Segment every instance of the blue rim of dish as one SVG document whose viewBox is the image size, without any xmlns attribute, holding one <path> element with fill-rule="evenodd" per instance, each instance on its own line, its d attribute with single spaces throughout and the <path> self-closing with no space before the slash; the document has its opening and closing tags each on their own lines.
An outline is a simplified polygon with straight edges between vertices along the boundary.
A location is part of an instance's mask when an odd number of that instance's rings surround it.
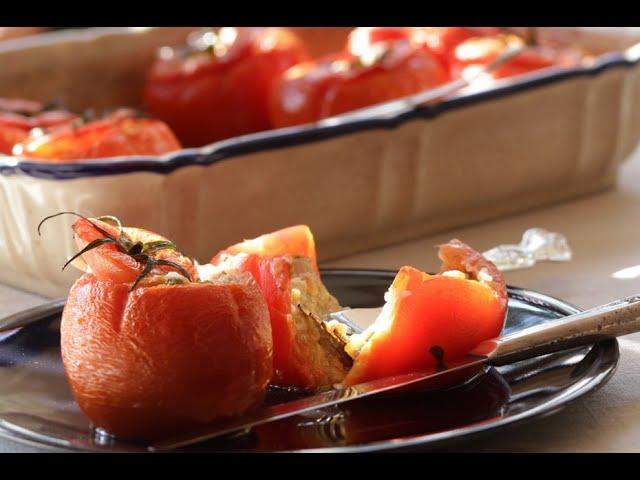
<svg viewBox="0 0 640 480">
<path fill-rule="evenodd" d="M 407 108 L 391 116 L 373 114 L 362 119 L 353 119 L 337 117 L 323 121 L 321 125 L 308 125 L 255 133 L 236 137 L 199 148 L 184 149 L 161 156 L 140 156 L 116 157 L 98 160 L 57 163 L 24 160 L 14 157 L 0 155 L 0 175 L 21 174 L 44 179 L 61 180 L 139 172 L 167 174 L 179 168 L 193 165 L 206 166 L 241 155 L 311 143 L 363 131 L 379 129 L 393 129 L 413 119 L 431 119 L 447 111 L 514 94 L 527 90 L 578 77 L 594 76 L 613 68 L 631 68 L 640 63 L 640 43 L 623 52 L 608 53 L 599 57 L 590 65 L 570 68 L 554 67 L 523 75 L 517 78 L 500 80 L 495 86 L 484 90 L 451 96 L 436 104 Z"/>
</svg>

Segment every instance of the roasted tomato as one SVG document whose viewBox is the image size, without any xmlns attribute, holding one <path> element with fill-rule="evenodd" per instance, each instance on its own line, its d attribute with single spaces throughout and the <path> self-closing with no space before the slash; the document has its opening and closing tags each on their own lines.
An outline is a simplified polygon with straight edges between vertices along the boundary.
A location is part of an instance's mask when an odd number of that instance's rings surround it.
<svg viewBox="0 0 640 480">
<path fill-rule="evenodd" d="M 0 154 L 11 155 L 12 153 L 13 146 L 23 140 L 28 136 L 28 132 L 21 128 L 9 124 L 5 124 L 0 117 Z"/>
<path fill-rule="evenodd" d="M 120 109 L 99 120 L 75 123 L 54 128 L 48 132 L 34 131 L 26 139 L 14 146 L 12 154 L 55 162 L 89 159 L 129 155 L 158 155 L 181 149 L 181 145 L 169 127 L 159 120 L 138 117 L 132 110 Z"/>
<path fill-rule="evenodd" d="M 504 280 L 499 270 L 479 253 L 460 241 L 454 240 L 440 247 L 440 257 L 443 262 L 441 273 L 437 275 L 430 275 L 410 267 L 401 267 L 386 296 L 387 301 L 378 319 L 360 335 L 353 335 L 345 348 L 354 359 L 354 365 L 343 383 L 350 385 L 388 376 L 423 370 L 458 359 L 483 341 L 498 336 L 503 328 L 507 309 L 507 294 Z"/>
<path fill-rule="evenodd" d="M 466 71 L 477 69 L 490 63 L 510 47 L 519 47 L 524 45 L 524 41 L 520 36 L 509 34 L 500 34 L 491 36 L 473 37 L 463 42 L 456 47 L 452 56 L 450 70 L 452 77 L 459 77 Z M 538 46 L 527 49 L 490 73 L 492 78 L 503 78 L 522 74 L 556 65 L 570 66 L 579 63 L 580 59 L 576 52 L 568 50 L 562 50 L 549 46 Z"/>
<path fill-rule="evenodd" d="M 146 439 L 180 432 L 220 418 L 240 414 L 261 401 L 272 376 L 272 339 L 268 308 L 261 292 L 251 275 L 238 273 L 209 277 L 206 282 L 201 281 L 191 261 L 177 252 L 172 244 L 162 237 L 142 229 L 120 228 L 109 219 L 100 220 L 81 218 L 73 226 L 78 244 L 84 247 L 81 255 L 88 266 L 87 271 L 72 287 L 63 312 L 61 328 L 61 351 L 66 374 L 77 403 L 94 425 L 123 438 Z"/>
<path fill-rule="evenodd" d="M 141 247 L 145 245 L 153 247 L 152 252 L 155 260 L 169 261 L 182 268 L 190 278 L 198 278 L 198 273 L 192 261 L 178 252 L 169 240 L 157 234 L 143 229 L 125 226 L 120 234 L 120 228 L 99 219 L 87 220 L 81 219 L 73 225 L 74 237 L 80 253 L 80 261 L 84 261 L 93 275 L 102 280 L 113 281 L 123 283 L 133 283 L 139 277 L 144 265 L 135 258 L 135 254 L 145 254 L 142 250 L 138 253 L 136 248 L 133 255 L 129 252 L 137 242 Z M 167 272 L 175 268 L 170 265 L 156 265 L 155 270 Z M 115 238 L 127 247 L 124 252 L 119 244 L 109 240 Z M 104 220 L 113 221 L 111 217 L 104 217 Z M 169 248 L 156 248 L 165 246 Z"/>
<path fill-rule="evenodd" d="M 69 124 L 78 119 L 78 116 L 70 112 L 60 109 L 49 108 L 41 103 L 29 100 L 19 99 L 0 98 L 0 154 L 11 155 L 14 146 L 28 137 L 30 130 L 36 128 L 41 129 L 45 129 L 67 124 Z"/>
<path fill-rule="evenodd" d="M 346 50 L 353 55 L 360 55 L 364 53 L 376 43 L 403 40 L 411 41 L 416 31 L 416 27 L 358 27 L 350 33 L 347 41 Z"/>
<path fill-rule="evenodd" d="M 360 27 L 353 30 L 348 38 L 347 50 L 352 53 L 358 55 L 374 44 L 380 42 L 399 40 L 405 40 L 410 41 L 421 46 L 438 58 L 447 69 L 455 48 L 464 41 L 480 35 L 494 35 L 500 33 L 500 28 L 484 27 Z"/>
<path fill-rule="evenodd" d="M 222 271 L 239 271 L 251 273 L 259 285 L 269 307 L 273 337 L 274 367 L 274 383 L 283 386 L 291 386 L 309 390 L 317 390 L 329 387 L 343 379 L 351 365 L 351 360 L 344 350 L 343 342 L 329 333 L 321 320 L 324 315 L 340 309 L 338 301 L 326 290 L 320 278 L 315 261 L 315 249 L 312 235 L 307 226 L 295 226 L 240 243 L 221 252 L 212 259 L 213 268 Z"/>
<path fill-rule="evenodd" d="M 499 33 L 499 28 L 483 27 L 424 27 L 416 29 L 414 39 L 419 42 L 424 44 L 439 57 L 445 65 L 450 66 L 455 49 L 458 45 L 471 38 L 487 34 L 495 34 Z"/>
<path fill-rule="evenodd" d="M 448 74 L 437 58 L 421 46 L 409 40 L 391 40 L 365 44 L 357 54 L 347 51 L 329 55 L 316 60 L 296 65 L 285 72 L 272 95 L 271 116 L 274 127 L 283 127 L 313 122 L 328 117 L 413 94 L 441 84 L 448 80 Z"/>
<path fill-rule="evenodd" d="M 217 32 L 209 31 L 192 38 L 185 54 L 169 48 L 162 49 L 160 58 L 156 61 L 149 72 L 144 90 L 144 103 L 150 112 L 170 125 L 186 146 L 199 146 L 226 138 L 271 128 L 268 112 L 268 100 L 271 89 L 284 70 L 309 58 L 301 40 L 290 30 L 282 28 L 242 28 L 224 27 Z"/>
</svg>

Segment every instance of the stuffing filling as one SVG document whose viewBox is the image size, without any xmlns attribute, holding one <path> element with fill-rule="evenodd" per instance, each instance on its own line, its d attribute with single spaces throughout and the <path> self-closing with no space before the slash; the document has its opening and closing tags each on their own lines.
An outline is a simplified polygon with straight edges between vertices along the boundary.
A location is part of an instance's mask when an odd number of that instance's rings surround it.
<svg viewBox="0 0 640 480">
<path fill-rule="evenodd" d="M 306 358 L 320 387 L 325 388 L 342 381 L 351 367 L 351 358 L 345 353 L 343 340 L 332 332 L 322 320 L 329 313 L 341 310 L 339 303 L 326 289 L 317 273 L 313 268 L 309 259 L 302 257 L 295 257 L 291 264 L 291 319 L 294 325 L 295 338 L 294 345 L 297 355 Z"/>
</svg>

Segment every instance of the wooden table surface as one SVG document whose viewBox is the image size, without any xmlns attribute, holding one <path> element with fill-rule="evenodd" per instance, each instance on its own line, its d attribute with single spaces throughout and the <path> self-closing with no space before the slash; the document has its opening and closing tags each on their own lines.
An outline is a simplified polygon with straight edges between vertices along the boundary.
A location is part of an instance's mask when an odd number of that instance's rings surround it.
<svg viewBox="0 0 640 480">
<path fill-rule="evenodd" d="M 621 169 L 617 188 L 611 191 L 546 208 L 463 228 L 326 263 L 325 267 L 397 268 L 406 264 L 427 270 L 437 270 L 438 262 L 434 246 L 455 236 L 482 251 L 501 243 L 517 243 L 525 229 L 532 227 L 541 227 L 566 234 L 574 253 L 574 259 L 567 263 L 542 263 L 530 269 L 505 273 L 507 283 L 547 293 L 584 308 L 592 307 L 623 296 L 640 293 L 640 150 Z M 621 358 L 617 372 L 603 388 L 578 400 L 558 413 L 482 437 L 476 440 L 458 445 L 455 450 L 474 451 L 552 452 L 640 452 L 640 333 L 620 339 Z M 43 302 L 41 298 L 0 285 L 0 313 L 5 314 Z M 34 452 L 43 450 L 0 439 L 0 452 Z M 624 274 L 613 275 L 625 269 Z"/>
</svg>

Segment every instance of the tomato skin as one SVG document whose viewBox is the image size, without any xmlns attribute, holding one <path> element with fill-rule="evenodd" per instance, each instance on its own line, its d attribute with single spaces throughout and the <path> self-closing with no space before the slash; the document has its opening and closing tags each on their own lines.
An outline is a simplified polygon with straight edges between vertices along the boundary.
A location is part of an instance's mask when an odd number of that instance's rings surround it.
<svg viewBox="0 0 640 480">
<path fill-rule="evenodd" d="M 430 275 L 408 266 L 401 268 L 389 290 L 390 298 L 382 315 L 387 320 L 386 327 L 374 333 L 355 358 L 354 365 L 344 381 L 345 385 L 352 385 L 383 377 L 425 370 L 444 362 L 454 361 L 470 351 L 481 342 L 498 336 L 502 330 L 507 310 L 507 295 L 504 280 L 498 270 L 477 252 L 461 242 L 455 241 L 440 248 L 446 269 L 455 268 L 473 275 L 489 275 L 492 279 L 488 282 L 438 275 Z"/>
<path fill-rule="evenodd" d="M 271 128 L 268 109 L 268 101 L 271 89 L 283 71 L 291 66 L 308 59 L 308 54 L 301 40 L 289 29 L 273 27 L 263 28 L 235 28 L 236 39 L 221 56 L 205 53 L 198 53 L 186 58 L 157 59 L 149 71 L 143 93 L 144 103 L 147 109 L 157 117 L 167 122 L 186 146 L 200 146 L 222 139 Z"/>
<path fill-rule="evenodd" d="M 404 40 L 410 41 L 420 46 L 438 58 L 444 67 L 448 68 L 455 48 L 464 41 L 482 35 L 495 35 L 500 32 L 499 28 L 486 27 L 360 27 L 352 30 L 347 43 L 347 50 L 354 54 L 359 54 L 377 42 Z"/>
<path fill-rule="evenodd" d="M 259 285 L 268 305 L 271 320 L 274 350 L 274 383 L 285 386 L 293 386 L 305 389 L 313 389 L 316 385 L 310 366 L 300 354 L 296 359 L 295 344 L 295 327 L 290 317 L 292 308 L 291 293 L 290 258 L 294 256 L 302 256 L 310 259 L 313 266 L 317 271 L 315 242 L 311 231 L 307 225 L 296 225 L 259 236 L 236 244 L 221 251 L 212 258 L 211 263 L 216 265 L 233 255 L 244 255 L 238 270 L 250 273 Z"/>
<path fill-rule="evenodd" d="M 28 136 L 28 130 L 11 125 L 3 125 L 0 119 L 0 154 L 11 155 L 12 153 L 13 146 L 22 141 Z"/>
<path fill-rule="evenodd" d="M 142 118 L 136 118 L 125 108 L 99 120 L 93 121 L 76 128 L 70 125 L 53 129 L 45 135 L 32 135 L 21 142 L 14 147 L 14 154 L 55 162 L 133 155 L 159 155 L 180 149 L 181 145 L 167 125 L 157 120 Z"/>
<path fill-rule="evenodd" d="M 403 40 L 410 41 L 415 33 L 415 27 L 357 27 L 349 35 L 346 46 L 346 51 L 354 55 L 360 55 L 376 43 Z"/>
<path fill-rule="evenodd" d="M 275 128 L 315 122 L 321 119 L 409 95 L 442 84 L 448 80 L 448 73 L 436 58 L 427 50 L 412 42 L 402 41 L 376 42 L 358 56 L 347 51 L 328 55 L 316 60 L 297 65 L 287 70 L 274 90 L 271 102 L 271 118 Z M 372 64 L 369 58 L 380 54 L 384 52 Z"/>
<path fill-rule="evenodd" d="M 482 273 L 485 274 L 484 283 L 490 286 L 494 294 L 502 306 L 506 311 L 508 300 L 508 296 L 505 281 L 501 271 L 497 268 L 495 264 L 485 258 L 482 254 L 466 244 L 456 239 L 452 239 L 448 243 L 439 245 L 439 250 L 438 255 L 442 263 L 440 273 L 452 270 L 458 270 L 466 273 L 473 279 L 477 279 Z"/>
<path fill-rule="evenodd" d="M 63 312 L 61 328 L 61 349 L 64 366 L 74 397 L 83 411 L 95 425 L 123 438 L 147 439 L 183 431 L 198 424 L 241 413 L 261 401 L 272 374 L 272 345 L 269 315 L 265 301 L 256 284 L 248 277 L 226 284 L 194 283 L 179 285 L 160 285 L 129 290 L 128 285 L 100 280 L 91 274 L 84 274 L 72 287 Z"/>
<path fill-rule="evenodd" d="M 475 37 L 476 33 L 472 29 L 465 27 L 425 27 L 418 30 L 418 35 L 427 47 L 437 55 L 445 65 L 450 65 L 453 53 L 456 47 L 467 39 Z"/>
<path fill-rule="evenodd" d="M 459 78 L 466 68 L 484 66 L 499 56 L 509 44 L 519 45 L 525 43 L 518 35 L 501 33 L 501 29 L 497 27 L 361 27 L 354 30 L 350 36 L 347 49 L 353 53 L 360 52 L 377 42 L 405 39 L 421 45 L 440 59 L 443 65 L 447 67 L 452 78 Z M 576 63 L 576 59 L 550 47 L 539 47 L 523 53 L 492 73 L 492 78 L 501 78 L 518 75 L 554 65 L 560 62 L 569 64 Z"/>
<path fill-rule="evenodd" d="M 229 247 L 221 251 L 212 258 L 211 263 L 216 264 L 220 262 L 226 255 L 234 255 L 239 253 L 256 254 L 262 257 L 273 257 L 287 255 L 308 257 L 317 270 L 317 258 L 314 238 L 310 228 L 306 225 L 296 225 L 262 235 L 253 239 L 249 239 Z"/>
<path fill-rule="evenodd" d="M 493 35 L 495 36 L 473 37 L 458 45 L 452 54 L 450 70 L 452 77 L 459 78 L 466 70 L 484 66 L 492 62 L 510 46 L 516 47 L 524 45 L 524 40 L 515 35 Z M 515 76 L 556 65 L 571 65 L 579 63 L 579 58 L 570 51 L 563 52 L 550 46 L 540 46 L 526 50 L 490 73 L 491 77 L 498 79 Z"/>
<path fill-rule="evenodd" d="M 98 279 L 120 283 L 128 283 L 134 281 L 142 270 L 142 266 L 128 255 L 118 251 L 115 245 L 109 244 L 103 244 L 83 254 L 82 258 L 90 267 L 92 272 Z M 115 238 L 119 238 L 119 233 L 116 227 L 96 219 L 79 219 L 72 226 L 77 246 L 80 251 L 91 242 L 106 237 L 94 225 L 105 231 Z"/>
<path fill-rule="evenodd" d="M 82 258 L 89 266 L 93 275 L 101 280 L 129 284 L 134 283 L 144 266 L 125 253 L 119 251 L 114 244 L 104 244 L 82 254 Z M 96 227 L 104 231 L 114 238 L 119 238 L 120 233 L 116 227 L 96 219 L 78 219 L 72 226 L 77 246 L 80 251 L 91 242 L 106 237 Z M 191 276 L 192 281 L 197 278 L 196 268 L 191 260 L 174 250 L 158 251 L 154 256 L 162 259 L 171 261 L 183 267 Z M 168 241 L 165 237 L 143 229 L 127 227 L 123 230 L 133 243 L 139 242 Z M 155 267 L 153 273 L 172 271 L 170 267 Z"/>
<path fill-rule="evenodd" d="M 76 114 L 62 110 L 57 110 L 43 111 L 44 106 L 38 102 L 23 99 L 5 98 L 0 98 L 0 154 L 11 155 L 14 146 L 27 138 L 31 129 L 38 128 L 50 128 L 59 126 L 69 124 L 78 118 Z"/>
</svg>

